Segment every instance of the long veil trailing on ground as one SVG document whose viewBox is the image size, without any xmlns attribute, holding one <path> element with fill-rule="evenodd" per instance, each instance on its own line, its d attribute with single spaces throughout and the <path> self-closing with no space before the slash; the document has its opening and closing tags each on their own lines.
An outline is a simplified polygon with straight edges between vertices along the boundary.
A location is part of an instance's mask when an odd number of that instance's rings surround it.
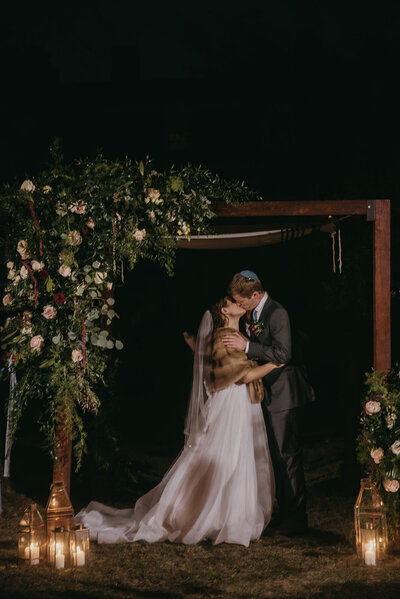
<svg viewBox="0 0 400 599">
<path fill-rule="evenodd" d="M 210 364 L 211 338 L 213 330 L 213 321 L 211 313 L 208 309 L 204 314 L 200 323 L 196 339 L 196 345 L 194 354 L 193 379 L 191 393 L 185 423 L 185 446 L 194 445 L 199 434 L 203 432 L 206 424 L 207 401 L 208 397 L 209 380 Z"/>
</svg>

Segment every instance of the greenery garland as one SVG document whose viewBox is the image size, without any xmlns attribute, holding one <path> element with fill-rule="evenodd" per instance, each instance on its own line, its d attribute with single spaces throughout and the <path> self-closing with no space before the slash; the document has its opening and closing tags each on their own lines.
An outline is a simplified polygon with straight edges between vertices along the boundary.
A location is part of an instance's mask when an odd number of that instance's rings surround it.
<svg viewBox="0 0 400 599">
<path fill-rule="evenodd" d="M 387 373 L 375 371 L 366 374 L 366 385 L 367 391 L 363 403 L 361 419 L 361 428 L 358 440 L 357 455 L 362 469 L 375 481 L 383 499 L 386 508 L 389 530 L 392 537 L 400 522 L 400 377 L 398 366 Z"/>
<path fill-rule="evenodd" d="M 2 303 L 6 318 L 1 330 L 3 355 L 6 361 L 1 376 L 7 379 L 14 368 L 17 372 L 18 383 L 14 393 L 11 432 L 15 434 L 22 412 L 29 401 L 41 406 L 40 424 L 54 457 L 55 442 L 54 435 L 56 423 L 61 413 L 73 438 L 78 470 L 85 447 L 85 434 L 82 417 L 84 411 L 97 413 L 100 405 L 99 391 L 106 381 L 107 352 L 123 349 L 123 342 L 112 335 L 112 320 L 118 316 L 113 295 L 115 287 L 123 283 L 125 262 L 131 269 L 142 259 L 158 262 L 171 276 L 173 272 L 177 236 L 210 233 L 215 201 L 235 202 L 262 199 L 242 184 L 227 182 L 207 170 L 189 165 L 181 170 L 155 171 L 150 159 L 134 163 L 128 159 L 121 161 L 108 161 L 103 156 L 67 163 L 56 143 L 51 152 L 51 166 L 34 178 L 5 185 L 1 191 L 0 217 L 3 224 L 2 239 L 6 269 Z"/>
</svg>

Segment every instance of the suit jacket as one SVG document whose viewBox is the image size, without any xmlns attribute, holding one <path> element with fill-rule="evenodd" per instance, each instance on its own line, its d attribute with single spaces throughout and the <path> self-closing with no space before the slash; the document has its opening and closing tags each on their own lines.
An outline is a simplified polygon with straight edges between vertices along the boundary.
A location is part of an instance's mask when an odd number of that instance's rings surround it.
<svg viewBox="0 0 400 599">
<path fill-rule="evenodd" d="M 292 359 L 292 345 L 290 321 L 287 311 L 277 302 L 269 296 L 258 319 L 264 323 L 263 329 L 254 341 L 249 341 L 248 359 L 264 363 L 272 361 L 286 364 L 286 366 L 274 370 L 263 378 L 263 383 L 265 391 L 265 400 L 268 410 L 273 413 L 289 410 L 308 403 L 315 400 L 314 391 L 309 381 L 304 364 L 293 364 Z M 241 323 L 242 331 L 245 323 Z"/>
</svg>

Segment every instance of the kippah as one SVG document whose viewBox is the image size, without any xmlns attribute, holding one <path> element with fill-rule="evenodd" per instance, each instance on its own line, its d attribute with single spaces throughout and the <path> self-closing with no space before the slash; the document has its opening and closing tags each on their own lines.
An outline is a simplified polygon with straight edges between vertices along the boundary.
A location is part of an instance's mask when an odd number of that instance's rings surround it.
<svg viewBox="0 0 400 599">
<path fill-rule="evenodd" d="M 239 274 L 246 278 L 248 278 L 254 280 L 259 280 L 259 278 L 253 271 L 249 270 L 244 270 L 239 272 Z"/>
</svg>

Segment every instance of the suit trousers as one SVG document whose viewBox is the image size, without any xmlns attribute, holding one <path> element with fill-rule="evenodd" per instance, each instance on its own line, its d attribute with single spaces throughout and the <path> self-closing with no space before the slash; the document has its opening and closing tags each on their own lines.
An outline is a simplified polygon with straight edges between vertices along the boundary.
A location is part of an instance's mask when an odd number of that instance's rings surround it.
<svg viewBox="0 0 400 599">
<path fill-rule="evenodd" d="M 263 409 L 266 425 L 271 456 L 275 473 L 276 495 L 279 507 L 279 515 L 283 518 L 296 518 L 301 519 L 306 518 L 306 495 L 302 456 L 302 445 L 299 427 L 299 408 L 284 411 L 272 414 L 263 403 Z"/>
</svg>

